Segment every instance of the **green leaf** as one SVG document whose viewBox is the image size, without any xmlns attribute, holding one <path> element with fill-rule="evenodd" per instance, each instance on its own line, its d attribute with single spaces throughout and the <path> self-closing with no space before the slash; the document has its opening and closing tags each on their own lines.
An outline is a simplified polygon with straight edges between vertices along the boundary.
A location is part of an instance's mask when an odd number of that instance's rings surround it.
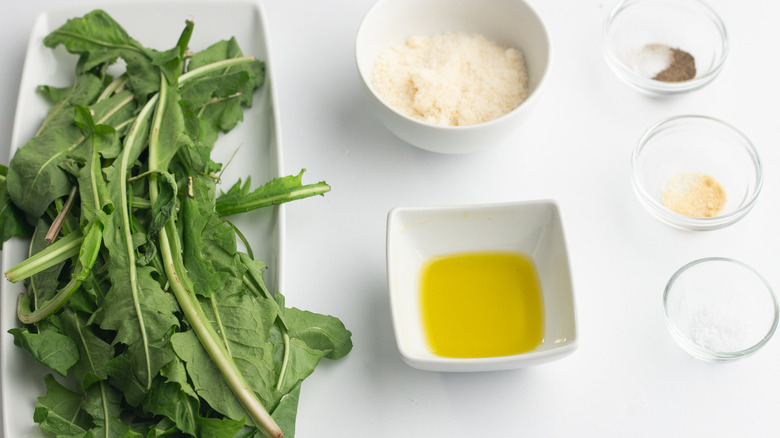
<svg viewBox="0 0 780 438">
<path fill-rule="evenodd" d="M 193 55 L 189 62 L 188 69 L 190 71 L 209 64 L 228 59 L 238 58 L 244 56 L 235 38 L 230 38 L 232 39 L 220 41 Z M 264 83 L 265 75 L 264 65 L 261 61 L 256 61 L 251 64 L 228 68 L 218 73 L 218 76 L 224 76 L 233 73 L 240 72 L 244 72 L 249 75 L 249 80 L 244 84 L 242 89 L 239 91 L 240 95 L 239 101 L 242 106 L 249 106 L 252 104 L 254 91 Z"/>
<path fill-rule="evenodd" d="M 83 390 L 87 390 L 96 382 L 107 380 L 106 366 L 113 355 L 112 346 L 96 335 L 91 327 L 84 318 L 66 307 L 60 317 L 64 333 L 77 344 L 79 361 L 74 365 L 74 378 Z"/>
<path fill-rule="evenodd" d="M 169 337 L 174 328 L 178 326 L 178 320 L 174 314 L 177 307 L 170 294 L 165 293 L 153 277 L 154 269 L 148 266 L 137 268 L 138 295 L 134 297 L 126 284 L 130 279 L 126 267 L 118 266 L 112 252 L 112 259 L 109 268 L 112 286 L 106 298 L 98 320 L 102 329 L 116 331 L 115 343 L 122 343 L 128 348 L 109 362 L 109 375 L 113 384 L 125 391 L 125 396 L 132 405 L 138 405 L 150 389 L 154 378 L 162 367 L 173 358 L 169 345 Z"/>
<path fill-rule="evenodd" d="M 192 144 L 192 140 L 187 134 L 183 109 L 179 103 L 179 92 L 177 87 L 166 87 L 160 94 L 160 98 L 154 116 L 155 120 L 150 138 L 150 144 L 156 143 L 155 147 L 150 146 L 148 162 L 150 172 L 161 173 L 167 171 L 169 163 L 181 146 Z M 162 119 L 165 123 L 159 123 Z"/>
<path fill-rule="evenodd" d="M 187 364 L 187 372 L 198 395 L 222 414 L 234 419 L 245 418 L 246 414 L 241 405 L 223 379 L 219 370 L 200 343 L 196 334 L 192 330 L 174 334 L 171 339 L 171 344 L 178 357 Z"/>
<path fill-rule="evenodd" d="M 159 52 L 146 49 L 154 65 L 158 67 L 165 77 L 169 85 L 175 85 L 182 70 L 182 63 L 193 31 L 194 23 L 189 20 L 185 20 L 185 26 L 175 47 L 164 52 Z"/>
<path fill-rule="evenodd" d="M 66 157 L 68 150 L 78 145 L 83 139 L 82 133 L 73 121 L 73 109 L 75 105 L 89 106 L 101 91 L 102 81 L 94 75 L 79 75 L 70 91 L 68 97 L 50 111 L 39 132 L 13 155 L 9 167 L 7 181 L 7 189 L 11 199 L 18 207 L 33 217 L 41 217 L 53 200 L 68 195 L 72 186 L 72 182 L 68 174 L 58 166 Z"/>
<path fill-rule="evenodd" d="M 194 282 L 196 293 L 206 297 L 211 297 L 212 291 L 225 287 L 240 288 L 244 269 L 241 264 L 237 263 L 236 238 L 231 227 L 214 214 L 214 202 L 215 188 L 213 180 L 205 178 L 191 178 L 188 190 L 189 194 L 184 203 L 182 226 L 186 231 L 183 237 L 183 249 L 184 263 L 190 278 Z"/>
<path fill-rule="evenodd" d="M 216 76 L 208 76 L 192 81 L 181 87 L 181 97 L 191 108 L 200 109 L 209 104 L 215 104 L 217 101 L 236 97 L 245 89 L 252 79 L 250 73 L 244 70 L 234 71 Z"/>
<path fill-rule="evenodd" d="M 48 85 L 41 85 L 37 87 L 37 91 L 44 97 L 48 100 L 50 104 L 55 105 L 63 101 L 68 98 L 71 92 L 72 87 L 56 87 Z"/>
<path fill-rule="evenodd" d="M 211 299 L 202 299 L 202 306 L 207 316 L 208 322 L 220 335 L 225 346 L 237 368 L 266 407 L 274 406 L 281 395 L 275 391 L 276 376 L 273 353 L 273 345 L 266 341 L 270 326 L 275 319 L 276 307 L 271 299 L 262 304 L 238 284 L 232 283 L 213 291 Z M 187 370 L 199 395 L 215 409 L 235 420 L 243 418 L 246 414 L 223 378 L 193 332 L 175 334 L 172 343 L 177 354 L 187 365 Z"/>
<path fill-rule="evenodd" d="M 240 179 L 226 193 L 222 193 L 216 200 L 216 210 L 219 215 L 226 216 L 246 212 L 256 209 L 322 194 L 330 191 L 330 186 L 324 182 L 308 185 L 302 185 L 303 169 L 298 175 L 281 177 L 276 178 L 250 192 L 250 180 L 248 176 L 243 186 Z"/>
<path fill-rule="evenodd" d="M 311 348 L 302 340 L 291 337 L 286 347 L 289 348 L 287 362 L 285 372 L 279 390 L 284 393 L 291 391 L 295 386 L 299 384 L 314 371 L 316 366 L 325 354 L 324 351 Z M 278 348 L 283 348 L 285 344 L 279 343 Z"/>
<path fill-rule="evenodd" d="M 84 226 L 96 220 L 96 212 L 101 211 L 109 201 L 108 188 L 103 173 L 102 157 L 115 158 L 120 148 L 120 143 L 118 133 L 113 127 L 101 124 L 97 126 L 89 109 L 77 105 L 75 109 L 76 114 L 74 119 L 76 124 L 82 130 L 85 140 L 76 150 L 72 151 L 69 155 L 82 161 L 83 166 L 78 173 L 78 183 L 82 215 L 81 222 Z"/>
<path fill-rule="evenodd" d="M 329 315 L 319 314 L 295 308 L 284 308 L 282 318 L 290 336 L 302 340 L 309 347 L 326 353 L 325 357 L 332 360 L 340 359 L 352 350 L 351 332 L 347 330 L 339 319 Z"/>
<path fill-rule="evenodd" d="M 143 402 L 143 406 L 146 411 L 165 416 L 173 422 L 180 431 L 197 436 L 200 404 L 197 394 L 188 381 L 186 372 L 183 362 L 177 358 L 167 364 L 161 371 L 161 375 Z"/>
<path fill-rule="evenodd" d="M 177 438 L 181 436 L 181 431 L 178 430 L 173 422 L 166 417 L 162 417 L 156 424 L 151 425 L 149 430 L 145 437 L 146 438 L 176 437 Z"/>
<path fill-rule="evenodd" d="M 174 212 L 177 205 L 177 195 L 178 187 L 173 175 L 167 172 L 162 172 L 159 176 L 159 195 L 152 207 L 152 219 L 151 224 L 147 232 L 149 236 L 148 239 L 152 241 L 156 240 L 161 230 L 170 219 Z"/>
<path fill-rule="evenodd" d="M 91 422 L 87 414 L 81 408 L 83 400 L 81 396 L 71 391 L 56 381 L 52 375 L 45 375 L 46 395 L 38 398 L 38 402 L 35 405 L 34 421 L 40 425 L 41 429 L 56 436 L 85 437 Z"/>
<path fill-rule="evenodd" d="M 175 314 L 179 309 L 172 296 L 164 291 L 157 279 L 160 274 L 151 266 L 137 267 L 135 261 L 135 244 L 127 237 L 132 235 L 132 230 L 125 231 L 122 208 L 117 208 L 107 217 L 103 243 L 108 252 L 107 273 L 111 286 L 96 319 L 102 329 L 117 332 L 114 341 L 127 347 L 109 363 L 109 374 L 112 383 L 125 391 L 126 398 L 133 405 L 138 405 L 151 387 L 154 378 L 162 367 L 174 357 L 168 343 L 169 336 L 180 323 Z M 108 182 L 114 205 L 120 205 L 122 194 L 119 190 L 120 181 L 115 179 Z"/>
<path fill-rule="evenodd" d="M 81 17 L 70 19 L 62 26 L 54 31 L 45 38 L 43 42 L 45 46 L 53 48 L 61 44 L 71 53 L 83 55 L 87 55 L 87 62 L 84 69 L 88 70 L 111 59 L 119 57 L 123 52 L 128 50 L 142 52 L 142 47 L 128 35 L 124 29 L 103 10 L 95 10 Z"/>
<path fill-rule="evenodd" d="M 214 72 L 188 84 L 182 89 L 183 97 L 198 115 L 200 131 L 199 140 L 209 148 L 213 146 L 220 132 L 228 132 L 243 120 L 243 108 L 251 106 L 254 91 L 262 85 L 265 79 L 264 63 L 255 61 L 250 64 L 231 67 Z M 204 50 L 193 55 L 188 66 L 189 71 L 223 60 L 237 58 L 243 55 L 236 41 L 232 39 L 218 42 Z"/>
<path fill-rule="evenodd" d="M 202 438 L 233 438 L 244 427 L 244 420 L 236 420 L 202 417 L 198 420 L 200 434 L 198 436 Z"/>
<path fill-rule="evenodd" d="M 152 107 L 153 101 L 142 110 L 125 142 L 123 153 L 106 172 L 110 201 L 115 209 L 105 217 L 104 246 L 108 250 L 107 275 L 111 286 L 96 319 L 102 329 L 117 332 L 114 342 L 124 346 L 120 354 L 109 362 L 109 375 L 112 383 L 123 390 L 129 403 L 135 407 L 143 400 L 159 370 L 173 358 L 173 353 L 169 345 L 169 335 L 180 325 L 177 316 L 178 307 L 172 296 L 164 291 L 158 280 L 162 274 L 152 266 L 136 266 L 136 244 L 133 238 L 132 223 L 129 218 L 128 194 L 126 185 L 127 172 L 142 149 L 144 136 L 140 133 L 148 129 L 148 116 L 142 113 Z"/>
<path fill-rule="evenodd" d="M 272 417 L 285 432 L 285 438 L 294 438 L 298 406 L 301 388 L 301 384 L 298 383 L 284 396 L 277 407 L 272 413 Z"/>
<path fill-rule="evenodd" d="M 7 190 L 7 177 L 8 169 L 5 165 L 0 165 L 0 250 L 2 250 L 3 243 L 15 236 L 25 238 L 29 238 L 32 234 L 33 228 L 27 221 L 23 212 L 13 203 Z"/>
<path fill-rule="evenodd" d="M 123 422 L 121 417 L 123 412 L 122 403 L 122 393 L 118 391 L 110 385 L 104 382 L 100 382 L 92 386 L 85 392 L 83 408 L 91 417 L 95 425 L 90 430 L 90 437 L 136 437 L 141 438 L 141 435 L 132 431 L 129 425 Z"/>
<path fill-rule="evenodd" d="M 82 17 L 68 20 L 65 24 L 48 35 L 44 40 L 44 45 L 53 48 L 61 44 L 71 53 L 82 55 L 84 70 L 90 70 L 104 63 L 113 63 L 116 59 L 121 57 L 125 60 L 129 81 L 139 102 L 144 103 L 148 97 L 159 89 L 159 71 L 152 63 L 151 59 L 142 45 L 130 37 L 124 29 L 105 12 L 101 10 L 95 10 Z"/>
<path fill-rule="evenodd" d="M 53 329 L 48 329 L 35 334 L 24 328 L 13 328 L 8 331 L 14 336 L 14 344 L 28 352 L 40 363 L 47 366 L 61 375 L 65 376 L 70 368 L 77 363 L 79 356 L 78 348 L 75 342 L 67 336 Z"/>
</svg>

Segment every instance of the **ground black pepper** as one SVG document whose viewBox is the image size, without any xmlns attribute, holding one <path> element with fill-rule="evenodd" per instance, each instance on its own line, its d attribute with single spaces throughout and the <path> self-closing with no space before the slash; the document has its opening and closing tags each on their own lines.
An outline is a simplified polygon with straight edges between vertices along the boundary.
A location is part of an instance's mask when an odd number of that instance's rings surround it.
<svg viewBox="0 0 780 438">
<path fill-rule="evenodd" d="M 688 52 L 675 48 L 671 48 L 670 59 L 670 65 L 664 70 L 655 75 L 652 79 L 665 82 L 683 82 L 694 78 L 696 74 L 696 70 L 694 57 Z"/>
</svg>

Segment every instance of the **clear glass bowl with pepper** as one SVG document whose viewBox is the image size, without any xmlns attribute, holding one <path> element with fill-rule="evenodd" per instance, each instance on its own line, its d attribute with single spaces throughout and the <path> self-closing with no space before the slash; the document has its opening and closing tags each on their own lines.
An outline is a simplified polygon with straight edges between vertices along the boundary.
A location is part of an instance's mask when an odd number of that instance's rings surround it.
<svg viewBox="0 0 780 438">
<path fill-rule="evenodd" d="M 624 0 L 615 6 L 605 22 L 603 30 L 603 50 L 608 64 L 614 73 L 627 84 L 644 93 L 654 95 L 673 95 L 700 89 L 712 81 L 720 72 L 728 53 L 728 38 L 724 23 L 712 8 L 700 0 Z"/>
</svg>

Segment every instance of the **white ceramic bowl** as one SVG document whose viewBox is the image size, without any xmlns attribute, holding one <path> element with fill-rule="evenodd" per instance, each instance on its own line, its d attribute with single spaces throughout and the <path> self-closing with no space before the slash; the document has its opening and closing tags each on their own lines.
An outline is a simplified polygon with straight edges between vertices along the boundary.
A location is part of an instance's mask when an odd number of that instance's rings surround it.
<svg viewBox="0 0 780 438">
<path fill-rule="evenodd" d="M 740 359 L 753 354 L 769 341 L 777 328 L 779 311 L 777 300 L 771 287 L 761 275 L 745 263 L 727 258 L 713 257 L 692 261 L 681 268 L 670 278 L 664 293 L 663 302 L 667 325 L 674 338 L 683 349 L 694 357 L 708 361 L 719 362 Z"/>
<path fill-rule="evenodd" d="M 578 339 L 573 289 L 561 215 L 557 204 L 551 201 L 528 201 L 501 204 L 437 207 L 398 207 L 389 211 L 387 226 L 387 266 L 390 304 L 397 346 L 402 359 L 411 366 L 422 370 L 463 372 L 500 370 L 535 365 L 561 358 L 573 352 L 578 347 Z M 457 253 L 479 251 L 507 251 L 524 253 L 533 259 L 540 280 L 544 312 L 544 333 L 542 343 L 533 351 L 509 356 L 479 358 L 456 358 L 442 357 L 432 353 L 425 334 L 420 306 L 420 275 L 425 262 L 432 257 Z"/>
<path fill-rule="evenodd" d="M 476 152 L 487 148 L 505 138 L 519 127 L 532 111 L 538 99 L 550 66 L 551 55 L 550 40 L 544 24 L 535 10 L 522 0 L 378 0 L 364 18 L 357 33 L 355 52 L 358 71 L 367 91 L 371 108 L 384 126 L 404 141 L 420 148 L 434 152 L 450 154 Z M 528 73 L 528 98 L 513 110 L 501 117 L 479 124 L 463 126 L 445 126 L 424 122 L 406 115 L 386 104 L 377 94 L 372 84 L 374 64 L 381 53 L 413 36 L 430 36 L 447 32 L 479 33 L 503 46 L 519 49 L 524 55 Z"/>
<path fill-rule="evenodd" d="M 685 93 L 699 89 L 710 83 L 720 72 L 728 54 L 728 39 L 725 25 L 715 11 L 702 0 L 623 0 L 616 5 L 606 20 L 603 30 L 603 49 L 608 64 L 614 73 L 628 85 L 646 94 L 655 95 L 671 95 Z M 695 78 L 682 82 L 665 82 L 651 78 L 658 72 L 658 52 L 642 50 L 648 45 L 661 45 L 682 50 L 693 56 L 696 67 Z"/>
<path fill-rule="evenodd" d="M 711 117 L 695 115 L 682 115 L 668 118 L 651 126 L 640 139 L 632 155 L 632 183 L 638 198 L 644 207 L 658 219 L 674 227 L 698 231 L 719 229 L 735 223 L 744 217 L 754 206 L 763 184 L 762 164 L 756 149 L 748 137 L 731 125 Z M 726 195 L 726 203 L 721 212 L 712 217 L 691 217 L 676 213 L 664 206 L 663 195 L 667 183 L 676 176 L 687 172 L 694 172 L 712 176 L 724 188 Z"/>
</svg>

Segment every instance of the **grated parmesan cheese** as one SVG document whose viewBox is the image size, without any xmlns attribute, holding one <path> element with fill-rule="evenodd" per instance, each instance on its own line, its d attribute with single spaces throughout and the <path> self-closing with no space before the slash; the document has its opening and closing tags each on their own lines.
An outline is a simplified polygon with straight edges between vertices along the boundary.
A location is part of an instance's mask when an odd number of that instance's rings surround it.
<svg viewBox="0 0 780 438">
<path fill-rule="evenodd" d="M 481 123 L 500 117 L 515 108 L 527 98 L 527 70 L 522 53 L 515 48 L 504 48 L 482 35 L 471 33 L 445 33 L 432 36 L 414 36 L 382 53 L 375 63 L 372 83 L 379 96 L 391 106 L 403 113 L 420 120 L 440 125 L 461 126 Z"/>
</svg>

